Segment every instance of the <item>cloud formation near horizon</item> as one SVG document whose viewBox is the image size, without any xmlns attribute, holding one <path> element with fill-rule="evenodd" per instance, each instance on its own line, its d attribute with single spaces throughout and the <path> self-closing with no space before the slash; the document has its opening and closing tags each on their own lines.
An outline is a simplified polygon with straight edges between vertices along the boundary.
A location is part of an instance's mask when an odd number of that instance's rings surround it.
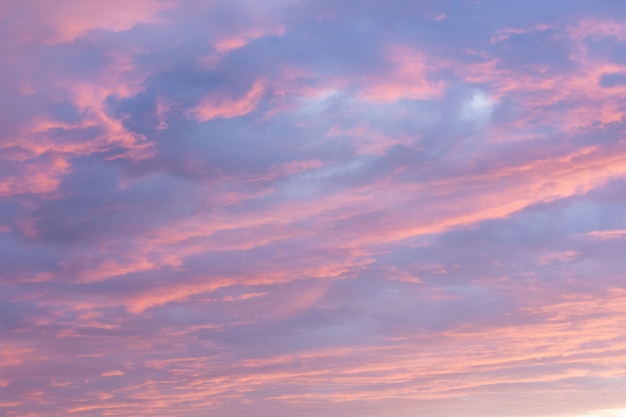
<svg viewBox="0 0 626 417">
<path fill-rule="evenodd" d="M 485 1 L 172 0 L 16 2 L 0 3 L 0 379 L 0 412 L 6 416 L 149 417 L 276 416 L 382 417 L 431 416 L 619 417 L 626 413 L 626 262 L 623 258 L 626 234 L 626 6 L 614 1 Z"/>
</svg>

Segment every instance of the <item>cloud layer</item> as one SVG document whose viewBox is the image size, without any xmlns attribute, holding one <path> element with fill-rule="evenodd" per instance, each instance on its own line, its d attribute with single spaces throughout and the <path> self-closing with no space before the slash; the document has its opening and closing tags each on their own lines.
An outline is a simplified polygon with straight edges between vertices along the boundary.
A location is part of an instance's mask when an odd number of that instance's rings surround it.
<svg viewBox="0 0 626 417">
<path fill-rule="evenodd" d="M 0 5 L 0 287 L 0 411 L 7 416 L 182 416 L 434 416 L 617 417 L 626 414 L 626 262 L 623 258 L 626 227 L 626 7 L 614 1 L 306 1 L 140 0 L 131 2 L 62 0 L 48 3 L 8 0 Z"/>
</svg>

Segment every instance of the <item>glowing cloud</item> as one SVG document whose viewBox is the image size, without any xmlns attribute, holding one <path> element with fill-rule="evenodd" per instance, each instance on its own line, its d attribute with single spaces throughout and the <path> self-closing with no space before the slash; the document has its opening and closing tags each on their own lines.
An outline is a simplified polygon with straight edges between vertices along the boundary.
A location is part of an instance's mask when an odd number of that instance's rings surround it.
<svg viewBox="0 0 626 417">
<path fill-rule="evenodd" d="M 0 416 L 143 417 L 329 416 L 624 417 L 626 408 L 626 260 L 626 7 L 619 2 L 570 0 L 504 2 L 499 0 L 442 2 L 329 0 L 148 0 L 99 2 L 94 0 L 0 1 L 0 304 Z"/>
</svg>

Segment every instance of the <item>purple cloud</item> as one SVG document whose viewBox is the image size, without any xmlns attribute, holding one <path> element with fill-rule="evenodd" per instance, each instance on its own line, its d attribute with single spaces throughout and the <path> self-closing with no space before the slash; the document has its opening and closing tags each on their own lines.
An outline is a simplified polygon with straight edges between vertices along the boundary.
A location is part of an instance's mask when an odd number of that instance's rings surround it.
<svg viewBox="0 0 626 417">
<path fill-rule="evenodd" d="M 85 2 L 65 0 L 47 4 L 10 1 L 0 7 L 0 104 L 0 410 L 8 416 L 241 416 L 245 415 L 362 416 L 621 416 L 624 412 L 626 265 L 620 256 L 626 236 L 624 120 L 626 9 L 608 1 L 501 2 L 321 1 L 187 1 Z"/>
</svg>

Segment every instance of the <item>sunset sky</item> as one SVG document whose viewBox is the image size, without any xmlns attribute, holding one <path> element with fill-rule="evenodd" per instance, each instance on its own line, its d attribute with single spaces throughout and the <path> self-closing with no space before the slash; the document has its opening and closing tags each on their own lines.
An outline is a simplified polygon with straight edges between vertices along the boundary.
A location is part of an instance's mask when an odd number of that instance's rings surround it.
<svg viewBox="0 0 626 417">
<path fill-rule="evenodd" d="M 626 417 L 626 1 L 605 0 L 0 0 L 0 416 L 20 417 Z"/>
</svg>

